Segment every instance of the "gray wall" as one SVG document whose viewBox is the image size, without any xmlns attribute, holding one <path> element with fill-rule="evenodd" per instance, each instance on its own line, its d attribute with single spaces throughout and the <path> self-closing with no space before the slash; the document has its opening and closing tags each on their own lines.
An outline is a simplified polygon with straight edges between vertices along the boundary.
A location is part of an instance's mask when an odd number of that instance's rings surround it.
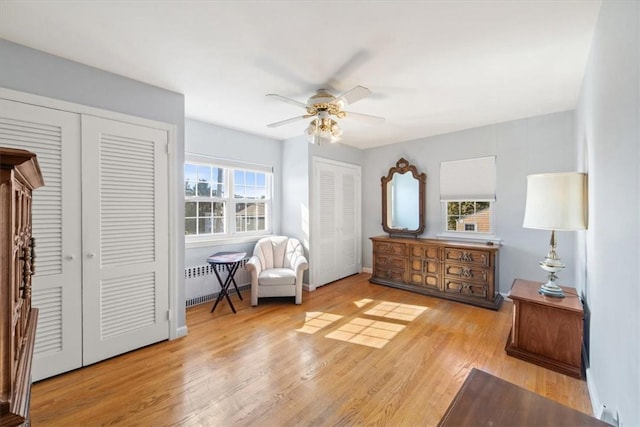
<svg viewBox="0 0 640 427">
<path fill-rule="evenodd" d="M 576 113 L 576 143 L 581 169 L 589 173 L 589 229 L 577 241 L 579 285 L 591 314 L 587 337 L 589 364 L 587 379 L 594 409 L 598 415 L 602 404 L 607 406 L 610 419 L 615 419 L 618 413 L 620 425 L 640 427 L 640 157 L 640 3 L 633 1 L 607 1 L 602 3 Z"/>
<path fill-rule="evenodd" d="M 442 135 L 364 150 L 363 187 L 363 266 L 372 267 L 370 237 L 383 234 L 381 226 L 381 188 L 380 179 L 402 156 L 427 175 L 426 214 L 427 223 L 425 233 L 420 237 L 436 237 L 444 228 L 441 202 L 439 198 L 439 178 L 440 162 L 495 155 L 497 172 L 495 214 L 495 233 L 503 242 L 499 257 L 499 291 L 507 294 L 515 277 L 542 281 L 546 274 L 537 266 L 548 250 L 550 232 L 522 228 L 526 194 L 526 175 L 537 173 L 570 171 L 575 170 L 575 150 L 573 142 L 573 112 L 561 112 Z M 574 233 L 558 232 L 558 253 L 570 266 L 574 257 Z M 568 269 L 559 274 L 562 283 L 574 284 L 573 269 Z"/>
<path fill-rule="evenodd" d="M 175 164 L 178 174 L 179 189 L 183 186 L 182 174 L 184 159 L 184 95 L 176 93 L 58 57 L 1 39 L 0 40 L 0 86 L 6 88 L 117 112 L 173 124 L 177 126 L 176 155 Z M 177 323 L 179 328 L 185 326 L 184 287 L 182 271 L 184 267 L 183 251 L 184 235 L 184 223 L 179 219 L 184 217 L 184 197 L 179 193 L 173 203 L 178 224 L 174 237 L 175 238 L 178 275 L 177 292 L 178 316 Z"/>
<path fill-rule="evenodd" d="M 281 227 L 282 171 L 282 142 L 225 128 L 195 120 L 187 119 L 185 123 L 185 149 L 187 153 L 197 154 L 242 162 L 262 165 L 273 166 L 274 190 L 273 215 L 274 221 L 272 225 L 274 234 L 279 234 Z M 206 264 L 206 258 L 214 252 L 223 251 L 243 251 L 251 254 L 257 239 L 247 242 L 230 244 L 223 242 L 203 246 L 191 247 L 185 247 L 185 265 L 188 267 Z M 184 206 L 184 195 L 180 201 Z"/>
</svg>

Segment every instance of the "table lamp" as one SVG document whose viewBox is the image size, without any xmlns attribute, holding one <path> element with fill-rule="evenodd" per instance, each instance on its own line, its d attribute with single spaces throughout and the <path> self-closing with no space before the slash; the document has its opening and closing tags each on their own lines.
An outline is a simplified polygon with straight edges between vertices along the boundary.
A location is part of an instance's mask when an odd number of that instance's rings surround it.
<svg viewBox="0 0 640 427">
<path fill-rule="evenodd" d="M 564 231 L 583 230 L 587 228 L 587 174 L 570 171 L 569 173 L 551 173 L 531 175 L 527 176 L 527 192 L 525 213 L 523 227 L 536 229 L 551 230 L 550 249 L 544 260 L 540 261 L 539 266 L 548 273 L 548 280 L 538 291 L 543 295 L 562 298 L 565 294 L 556 282 L 557 278 L 556 273 L 562 270 L 565 266 L 557 255 L 555 230 Z"/>
</svg>

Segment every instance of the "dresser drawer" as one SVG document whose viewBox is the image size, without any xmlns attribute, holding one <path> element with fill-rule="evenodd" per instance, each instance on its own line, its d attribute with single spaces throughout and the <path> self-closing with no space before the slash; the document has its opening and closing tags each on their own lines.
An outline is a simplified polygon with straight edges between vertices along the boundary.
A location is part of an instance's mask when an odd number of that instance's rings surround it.
<svg viewBox="0 0 640 427">
<path fill-rule="evenodd" d="M 392 254 L 401 256 L 405 256 L 405 245 L 401 243 L 393 242 L 374 242 L 374 253 L 379 253 Z"/>
<path fill-rule="evenodd" d="M 439 253 L 439 248 L 436 246 L 411 245 L 409 248 L 409 253 L 411 257 L 415 257 L 431 259 L 437 260 Z"/>
<path fill-rule="evenodd" d="M 460 280 L 453 279 L 445 277 L 444 282 L 444 292 L 448 293 L 472 296 L 480 298 L 486 298 L 489 293 L 489 286 L 486 284 L 476 283 L 468 281 Z"/>
<path fill-rule="evenodd" d="M 374 262 L 377 267 L 387 268 L 388 267 L 400 269 L 406 269 L 406 258 L 398 256 L 391 255 L 384 253 L 376 253 Z"/>
<path fill-rule="evenodd" d="M 470 264 L 469 265 L 462 263 L 447 263 L 444 267 L 444 275 L 450 277 L 460 279 L 467 281 L 479 282 L 487 285 L 489 281 L 489 269 L 483 268 Z"/>
<path fill-rule="evenodd" d="M 374 271 L 374 276 L 377 278 L 383 279 L 400 282 L 404 282 L 405 280 L 404 274 L 404 270 L 396 270 L 398 269 L 379 267 L 377 265 Z"/>
<path fill-rule="evenodd" d="M 445 247 L 444 252 L 444 262 L 452 261 L 488 267 L 490 264 L 490 253 L 488 252 L 477 250 Z"/>
</svg>

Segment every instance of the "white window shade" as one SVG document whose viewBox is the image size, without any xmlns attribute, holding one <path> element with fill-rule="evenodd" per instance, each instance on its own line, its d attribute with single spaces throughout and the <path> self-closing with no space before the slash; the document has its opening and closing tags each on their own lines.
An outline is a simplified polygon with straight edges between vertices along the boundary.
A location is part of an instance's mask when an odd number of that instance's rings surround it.
<svg viewBox="0 0 640 427">
<path fill-rule="evenodd" d="M 496 173 L 495 160 L 495 156 L 455 161 L 441 162 L 440 169 L 440 201 L 464 200 L 487 201 L 495 201 Z"/>
</svg>

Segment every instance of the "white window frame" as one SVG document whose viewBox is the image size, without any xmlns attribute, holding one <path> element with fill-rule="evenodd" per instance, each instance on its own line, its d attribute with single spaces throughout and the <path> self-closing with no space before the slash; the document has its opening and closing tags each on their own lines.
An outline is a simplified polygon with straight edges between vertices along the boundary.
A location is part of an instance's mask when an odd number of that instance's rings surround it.
<svg viewBox="0 0 640 427">
<path fill-rule="evenodd" d="M 221 243 L 228 244 L 255 241 L 257 237 L 272 235 L 273 213 L 273 178 L 273 170 L 271 166 L 246 163 L 232 160 L 218 158 L 196 154 L 185 153 L 185 164 L 201 165 L 224 169 L 225 191 L 224 197 L 209 197 L 212 202 L 221 201 L 225 202 L 224 221 L 224 232 L 216 234 L 185 234 L 185 246 L 190 247 L 209 246 Z M 236 203 L 246 203 L 252 199 L 234 198 L 234 170 L 250 171 L 265 174 L 265 181 L 267 198 L 259 201 L 265 203 L 265 230 L 236 232 Z M 184 202 L 197 201 L 198 197 L 191 198 L 184 195 Z"/>
</svg>

